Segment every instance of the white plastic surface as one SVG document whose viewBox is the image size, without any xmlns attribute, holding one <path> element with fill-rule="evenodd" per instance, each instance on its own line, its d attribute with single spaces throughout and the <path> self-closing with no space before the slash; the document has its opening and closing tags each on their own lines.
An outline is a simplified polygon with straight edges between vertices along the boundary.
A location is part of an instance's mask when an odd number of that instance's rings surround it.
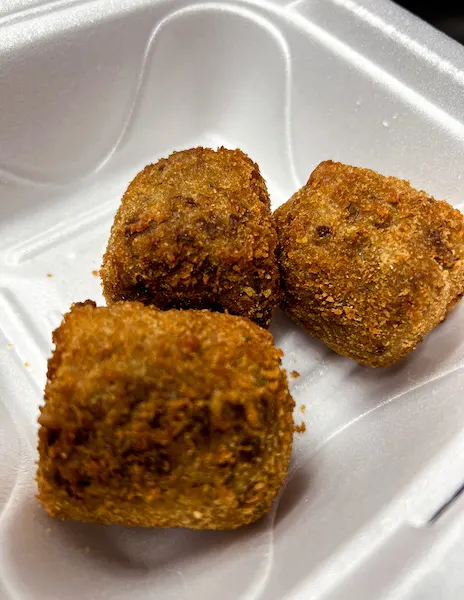
<svg viewBox="0 0 464 600">
<path fill-rule="evenodd" d="M 48 518 L 35 499 L 36 424 L 53 330 L 71 302 L 91 298 L 102 302 L 98 278 L 91 272 L 99 268 L 114 212 L 126 185 L 141 168 L 174 150 L 198 145 L 240 147 L 256 160 L 267 179 L 274 207 L 288 199 L 320 161 L 330 158 L 410 179 L 412 184 L 463 208 L 464 198 L 464 49 L 389 2 L 378 0 L 299 0 L 295 2 L 160 0 L 5 0 L 0 7 L 0 598 L 7 600 L 149 599 L 256 600 L 324 599 L 331 600 L 458 600 L 464 597 L 464 496 L 434 518 L 464 483 L 464 305 L 460 305 L 409 357 L 387 370 L 369 370 L 335 354 L 277 313 L 271 330 L 285 353 L 285 366 L 302 374 L 290 382 L 297 405 L 294 419 L 306 421 L 307 433 L 297 435 L 289 480 L 271 514 L 253 527 L 228 533 L 125 529 L 56 521 Z"/>
</svg>

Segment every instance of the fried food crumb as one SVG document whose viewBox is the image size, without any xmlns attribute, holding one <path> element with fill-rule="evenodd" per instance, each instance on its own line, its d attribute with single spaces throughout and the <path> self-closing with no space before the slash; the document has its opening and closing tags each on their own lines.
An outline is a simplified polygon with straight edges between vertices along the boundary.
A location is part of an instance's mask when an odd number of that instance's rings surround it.
<svg viewBox="0 0 464 600">
<path fill-rule="evenodd" d="M 302 421 L 300 425 L 295 425 L 294 428 L 295 432 L 300 433 L 300 434 L 305 432 L 306 430 L 306 426 L 305 422 Z"/>
<path fill-rule="evenodd" d="M 297 378 L 301 375 L 300 374 L 298 371 L 294 370 L 291 373 L 291 377 L 293 378 Z"/>
<path fill-rule="evenodd" d="M 305 413 L 306 407 L 305 403 L 304 405 L 303 403 L 300 407 L 301 412 L 304 413 Z"/>
<path fill-rule="evenodd" d="M 7 347 L 10 349 L 13 348 L 13 344 L 12 343 L 8 343 Z"/>
<path fill-rule="evenodd" d="M 53 276 L 53 274 L 49 273 L 46 274 L 47 278 L 52 278 Z"/>
<path fill-rule="evenodd" d="M 31 366 L 29 362 L 27 361 L 25 362 L 24 363 L 24 367 L 29 368 Z"/>
<path fill-rule="evenodd" d="M 100 276 L 99 275 L 99 270 L 92 270 L 92 275 L 96 277 Z"/>
</svg>

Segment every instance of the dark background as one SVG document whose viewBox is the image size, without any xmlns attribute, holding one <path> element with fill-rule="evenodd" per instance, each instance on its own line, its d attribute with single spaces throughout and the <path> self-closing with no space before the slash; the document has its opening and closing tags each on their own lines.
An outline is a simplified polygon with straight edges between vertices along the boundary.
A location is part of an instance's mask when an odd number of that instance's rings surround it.
<svg viewBox="0 0 464 600">
<path fill-rule="evenodd" d="M 417 15 L 462 44 L 464 44 L 464 0 L 396 0 L 396 2 Z"/>
</svg>

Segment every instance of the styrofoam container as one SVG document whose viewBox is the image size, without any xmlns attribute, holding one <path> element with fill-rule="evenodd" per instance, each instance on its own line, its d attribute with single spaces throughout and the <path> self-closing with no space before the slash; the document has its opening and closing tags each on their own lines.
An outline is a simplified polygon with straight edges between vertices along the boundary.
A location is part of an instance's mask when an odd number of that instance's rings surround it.
<svg viewBox="0 0 464 600">
<path fill-rule="evenodd" d="M 129 181 L 144 166 L 173 151 L 198 145 L 240 147 L 259 163 L 276 207 L 302 185 L 318 162 L 329 158 L 409 179 L 413 185 L 462 207 L 464 192 L 464 49 L 387 0 L 208 1 L 178 0 L 3 0 L 0 12 L 0 598 L 10 600 L 98 599 L 305 600 L 463 599 L 464 595 L 464 495 L 457 495 L 464 482 L 464 305 L 459 306 L 412 354 L 391 368 L 374 371 L 335 354 L 277 312 L 272 327 L 276 342 L 285 351 L 285 367 L 302 375 L 290 382 L 296 402 L 295 421 L 305 420 L 308 431 L 296 436 L 290 476 L 271 513 L 257 524 L 235 532 L 203 532 L 95 526 L 49 519 L 35 497 L 36 424 L 53 330 L 72 302 L 91 298 L 102 302 L 99 279 L 91 272 L 99 268 L 114 213 Z"/>
</svg>

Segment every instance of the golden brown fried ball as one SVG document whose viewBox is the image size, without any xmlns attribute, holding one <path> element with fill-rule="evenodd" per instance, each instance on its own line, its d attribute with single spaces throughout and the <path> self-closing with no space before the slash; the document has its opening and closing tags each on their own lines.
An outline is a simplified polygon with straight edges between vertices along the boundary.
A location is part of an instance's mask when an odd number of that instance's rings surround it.
<svg viewBox="0 0 464 600">
<path fill-rule="evenodd" d="M 40 415 L 38 484 L 40 500 L 51 516 L 90 522 L 113 523 L 136 526 L 185 527 L 200 529 L 232 529 L 251 523 L 266 513 L 286 477 L 292 445 L 292 410 L 294 404 L 288 390 L 285 372 L 280 367 L 281 351 L 275 348 L 270 334 L 247 319 L 205 311 L 163 311 L 135 302 L 97 308 L 92 301 L 73 306 L 53 336 L 56 348 L 49 364 L 44 406 Z"/>
<path fill-rule="evenodd" d="M 277 238 L 272 219 L 269 196 L 258 166 L 239 150 L 196 148 L 176 153 L 145 168 L 131 183 L 116 215 L 101 272 L 104 295 L 108 303 L 124 300 L 137 300 L 162 308 L 205 308 L 247 317 L 265 327 L 269 325 L 273 309 L 279 304 L 279 276 L 276 255 Z"/>
<path fill-rule="evenodd" d="M 335 351 L 372 367 L 381 367 L 390 365 L 415 348 L 425 335 L 445 318 L 448 311 L 461 297 L 464 291 L 464 216 L 449 205 L 411 187 L 408 182 L 391 177 L 385 177 L 373 171 L 328 161 L 320 164 L 311 175 L 307 184 L 274 213 L 280 246 L 280 261 L 285 311 L 313 335 L 321 339 Z"/>
</svg>

